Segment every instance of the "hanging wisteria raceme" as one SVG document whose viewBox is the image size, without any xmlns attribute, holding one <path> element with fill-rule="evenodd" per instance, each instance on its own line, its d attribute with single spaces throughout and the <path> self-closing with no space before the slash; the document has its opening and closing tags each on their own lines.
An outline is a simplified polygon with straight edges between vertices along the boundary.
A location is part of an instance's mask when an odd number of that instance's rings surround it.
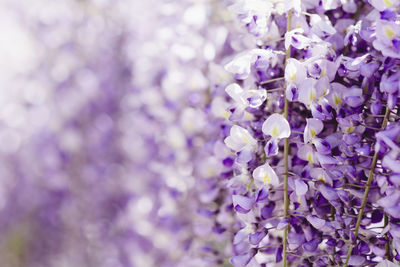
<svg viewBox="0 0 400 267">
<path fill-rule="evenodd" d="M 225 64 L 225 68 L 237 80 L 225 88 L 233 111 L 226 123 L 230 129 L 224 138 L 225 145 L 236 155 L 233 166 L 234 172 L 230 183 L 233 205 L 241 225 L 233 240 L 235 255 L 230 259 L 233 266 L 366 266 L 394 266 L 400 259 L 400 235 L 399 150 L 400 132 L 398 99 L 400 70 L 400 38 L 399 1 L 243 1 L 234 2 L 229 8 L 236 16 L 238 21 L 248 32 L 246 37 L 252 40 L 245 49 L 236 49 L 238 53 Z"/>
<path fill-rule="evenodd" d="M 155 1 L 65 1 L 61 4 L 50 1 L 33 1 L 31 8 L 24 8 L 20 2 L 10 1 L 5 5 L 6 28 L 12 26 L 16 36 L 10 35 L 15 43 L 24 42 L 34 56 L 25 67 L 22 62 L 15 70 L 4 67 L 8 80 L 3 82 L 5 94 L 2 99 L 0 140 L 2 140 L 1 217 L 0 253 L 3 265 L 8 267 L 75 266 L 102 266 L 107 267 L 130 266 L 216 266 L 228 264 L 232 251 L 233 228 L 235 223 L 231 197 L 226 188 L 227 179 L 233 162 L 232 155 L 220 139 L 221 123 L 226 117 L 225 87 L 232 79 L 218 62 L 231 52 L 223 49 L 228 35 L 226 9 L 216 1 L 180 1 L 175 3 Z M 11 59 L 16 62 L 22 49 L 17 47 Z"/>
<path fill-rule="evenodd" d="M 155 31 L 156 38 L 150 40 L 145 37 L 139 49 L 132 49 L 131 59 L 135 66 L 135 90 L 133 100 L 133 113 L 125 115 L 130 128 L 132 120 L 136 125 L 131 131 L 134 136 L 129 136 L 129 140 L 150 140 L 156 148 L 141 159 L 142 169 L 151 171 L 155 175 L 145 183 L 149 183 L 146 197 L 158 205 L 153 212 L 133 220 L 132 225 L 139 221 L 152 225 L 144 234 L 148 240 L 158 247 L 157 253 L 163 253 L 165 257 L 173 257 L 167 261 L 164 257 L 151 266 L 218 266 L 229 263 L 229 256 L 232 255 L 231 248 L 233 218 L 234 212 L 230 209 L 231 197 L 226 191 L 226 173 L 230 172 L 232 163 L 231 154 L 220 139 L 220 121 L 226 118 L 224 88 L 230 79 L 223 67 L 216 64 L 226 52 L 224 46 L 228 32 L 224 26 L 225 18 L 219 18 L 220 7 L 216 1 L 213 11 L 208 9 L 209 1 L 193 4 L 182 1 L 182 7 L 166 3 L 163 9 L 166 15 L 157 18 L 158 22 Z M 134 256 L 152 259 L 147 248 L 142 248 L 141 254 Z M 146 121 L 150 121 L 156 128 L 139 130 Z M 137 157 L 137 150 L 132 150 L 132 156 Z M 148 151 L 146 142 L 141 149 Z M 173 27 L 180 30 L 174 32 Z M 183 18 L 178 19 L 183 12 Z M 160 53 L 166 55 L 160 58 Z M 137 138 L 138 133 L 143 137 Z M 213 39 L 214 34 L 219 37 Z"/>
</svg>

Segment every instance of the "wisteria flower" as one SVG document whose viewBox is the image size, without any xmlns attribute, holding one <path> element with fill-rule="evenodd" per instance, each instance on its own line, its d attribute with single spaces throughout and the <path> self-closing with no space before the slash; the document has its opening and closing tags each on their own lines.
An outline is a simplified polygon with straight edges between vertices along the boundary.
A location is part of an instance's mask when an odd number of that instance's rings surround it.
<svg viewBox="0 0 400 267">
<path fill-rule="evenodd" d="M 243 90 L 242 87 L 235 83 L 227 86 L 225 90 L 230 97 L 235 100 L 240 110 L 244 110 L 246 107 L 257 108 L 266 100 L 267 96 L 267 91 L 264 89 L 260 89 L 256 90 L 252 89 L 247 90 Z"/>
<path fill-rule="evenodd" d="M 252 63 L 254 63 L 255 59 L 256 59 L 252 53 L 245 52 L 242 54 L 237 56 L 231 61 L 227 64 L 225 66 L 226 71 L 227 71 L 235 75 L 235 78 L 241 80 L 247 79 L 250 73 Z"/>
<path fill-rule="evenodd" d="M 307 123 L 304 132 L 304 142 L 307 143 L 311 141 L 322 131 L 324 126 L 323 125 L 322 121 L 318 119 L 310 118 L 311 119 L 306 119 Z"/>
<path fill-rule="evenodd" d="M 394 9 L 394 10 L 398 8 L 400 4 L 400 2 L 397 0 L 369 0 L 369 3 L 376 9 L 380 11 L 383 11 L 387 9 Z"/>
<path fill-rule="evenodd" d="M 280 182 L 278 177 L 274 170 L 272 168 L 268 163 L 266 163 L 262 165 L 257 167 L 253 172 L 253 177 L 255 182 L 258 187 L 264 187 L 262 186 L 269 187 L 276 187 L 278 186 Z"/>
<path fill-rule="evenodd" d="M 255 201 L 253 198 L 240 195 L 234 195 L 232 196 L 233 200 L 233 204 L 236 210 L 237 211 L 241 213 L 248 213 L 251 209 L 255 202 Z"/>
<path fill-rule="evenodd" d="M 312 41 L 310 38 L 304 36 L 302 33 L 304 33 L 304 29 L 300 28 L 296 28 L 291 31 L 287 32 L 285 35 L 285 48 L 287 49 L 291 46 L 295 47 L 297 49 L 303 49 L 311 45 Z M 293 60 L 295 59 L 290 59 Z"/>
<path fill-rule="evenodd" d="M 276 155 L 278 152 L 278 143 L 280 139 L 289 137 L 291 133 L 289 122 L 285 118 L 283 115 L 277 114 L 276 113 L 269 116 L 262 126 L 262 132 L 266 135 L 272 137 L 267 143 L 265 147 L 265 151 L 268 156 L 272 155 Z"/>
<path fill-rule="evenodd" d="M 249 131 L 239 126 L 235 125 L 231 127 L 230 134 L 228 137 L 226 137 L 224 141 L 227 146 L 231 149 L 236 152 L 239 152 L 246 149 L 249 150 L 254 150 L 257 144 L 257 142 L 249 132 Z"/>
<path fill-rule="evenodd" d="M 244 23 L 248 28 L 250 33 L 254 34 L 256 36 L 263 36 L 268 28 L 269 18 L 273 9 L 273 5 L 271 2 L 258 0 L 241 0 L 230 6 L 230 8 L 233 12 L 237 14 L 243 24 Z"/>
<path fill-rule="evenodd" d="M 285 76 L 286 82 L 290 84 L 292 83 L 298 86 L 302 83 L 307 76 L 307 72 L 306 68 L 304 64 L 295 59 L 289 59 L 285 69 Z"/>
<path fill-rule="evenodd" d="M 322 94 L 322 88 L 317 86 L 318 81 L 315 79 L 311 78 L 307 78 L 302 82 L 301 87 L 299 93 L 299 101 L 304 104 L 308 106 L 313 105 L 311 104 L 316 103 L 319 98 Z"/>
<path fill-rule="evenodd" d="M 309 162 L 307 163 L 313 164 L 318 162 L 317 160 L 316 153 L 311 145 L 302 145 L 298 150 L 297 154 L 299 158 L 303 160 Z"/>
<path fill-rule="evenodd" d="M 251 69 L 254 63 L 260 58 L 264 58 L 269 61 L 269 62 L 273 67 L 277 62 L 277 53 L 271 50 L 255 49 L 251 49 L 253 50 L 246 51 L 236 56 L 235 58 L 225 65 L 225 70 L 235 75 L 235 78 L 239 80 L 244 80 L 248 78 L 251 72 Z"/>
<path fill-rule="evenodd" d="M 390 21 L 383 20 L 379 20 L 376 24 L 376 39 L 373 43 L 374 48 L 382 52 L 383 55 L 395 58 L 400 58 L 400 25 L 394 22 Z"/>
</svg>

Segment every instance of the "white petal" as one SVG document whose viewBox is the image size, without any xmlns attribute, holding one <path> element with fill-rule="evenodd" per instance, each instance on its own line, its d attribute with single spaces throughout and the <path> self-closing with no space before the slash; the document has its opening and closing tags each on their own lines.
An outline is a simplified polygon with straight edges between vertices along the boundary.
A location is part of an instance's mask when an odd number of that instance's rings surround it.
<svg viewBox="0 0 400 267">
<path fill-rule="evenodd" d="M 262 105 L 262 103 L 266 100 L 267 96 L 267 91 L 264 89 L 261 89 L 257 90 L 246 90 L 242 92 L 240 96 L 242 101 L 244 102 L 246 106 L 249 106 L 253 108 L 257 108 Z"/>
<path fill-rule="evenodd" d="M 307 73 L 306 68 L 303 63 L 302 63 L 296 59 L 290 58 L 286 66 L 285 71 L 285 80 L 289 83 L 295 83 L 297 84 L 302 82 L 305 78 Z"/>
<path fill-rule="evenodd" d="M 279 184 L 279 179 L 275 172 L 268 163 L 265 163 L 265 164 L 258 167 L 253 171 L 253 177 L 258 183 L 258 184 L 266 186 L 278 186 Z"/>
<path fill-rule="evenodd" d="M 242 90 L 241 86 L 236 83 L 233 83 L 229 85 L 225 88 L 225 91 L 234 101 L 243 105 L 247 103 L 242 99 L 241 95 L 243 92 L 243 88 Z"/>
<path fill-rule="evenodd" d="M 249 76 L 251 68 L 251 64 L 255 61 L 256 57 L 255 55 L 247 51 L 243 53 L 236 56 L 232 61 L 225 65 L 225 70 L 233 74 L 237 75 L 236 79 L 240 79 L 243 80 L 247 78 Z"/>
<path fill-rule="evenodd" d="M 257 144 L 257 142 L 246 129 L 236 125 L 233 125 L 230 131 L 230 136 L 226 137 L 224 141 L 227 146 L 233 150 L 237 152 L 242 150 L 247 147 L 251 149 L 254 149 Z"/>
<path fill-rule="evenodd" d="M 304 133 L 304 142 L 307 143 L 314 139 L 316 135 L 318 135 L 322 130 L 324 126 L 321 120 L 313 118 L 309 118 L 311 119 L 306 119 L 307 122 Z"/>
<path fill-rule="evenodd" d="M 288 122 L 283 115 L 275 113 L 268 117 L 268 119 L 263 123 L 262 130 L 264 134 L 269 135 L 273 138 L 281 139 L 283 138 L 287 138 L 289 137 L 291 132 L 289 123 Z"/>
<path fill-rule="evenodd" d="M 302 145 L 298 150 L 297 154 L 300 159 L 307 161 L 310 163 L 315 163 L 316 159 L 315 158 L 315 154 L 312 146 L 310 145 Z"/>
<path fill-rule="evenodd" d="M 249 131 L 239 126 L 235 125 L 231 128 L 230 135 L 233 137 L 237 140 L 243 141 L 246 145 L 250 145 L 252 146 L 257 144 L 257 142 L 252 136 L 249 132 Z"/>
<path fill-rule="evenodd" d="M 299 90 L 299 101 L 306 105 L 307 106 L 311 105 L 316 99 L 317 97 L 317 93 L 315 87 L 317 81 L 314 79 L 310 78 L 306 78 L 301 84 Z"/>
<path fill-rule="evenodd" d="M 225 142 L 226 146 L 235 151 L 240 151 L 244 146 L 244 144 L 242 143 L 237 143 L 233 137 L 229 136 L 224 139 L 224 144 Z"/>
<path fill-rule="evenodd" d="M 303 181 L 299 179 L 297 179 L 295 180 L 296 194 L 299 196 L 305 195 L 307 193 L 308 189 L 308 188 L 307 184 Z"/>
</svg>

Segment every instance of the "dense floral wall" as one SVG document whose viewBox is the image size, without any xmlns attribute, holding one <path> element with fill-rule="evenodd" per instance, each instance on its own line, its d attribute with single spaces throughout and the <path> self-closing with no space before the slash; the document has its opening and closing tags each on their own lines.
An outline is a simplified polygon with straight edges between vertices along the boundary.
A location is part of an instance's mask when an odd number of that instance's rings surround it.
<svg viewBox="0 0 400 267">
<path fill-rule="evenodd" d="M 400 262 L 400 110 L 398 100 L 400 85 L 400 0 L 130 0 L 5 0 L 0 3 L 0 213 L 0 267 L 187 267 L 230 266 L 397 266 Z"/>
</svg>

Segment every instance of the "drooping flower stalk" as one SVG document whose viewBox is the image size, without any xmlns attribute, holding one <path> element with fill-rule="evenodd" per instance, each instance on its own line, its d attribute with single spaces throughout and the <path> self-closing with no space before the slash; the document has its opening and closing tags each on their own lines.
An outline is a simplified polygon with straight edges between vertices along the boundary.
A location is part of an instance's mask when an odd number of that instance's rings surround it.
<svg viewBox="0 0 400 267">
<path fill-rule="evenodd" d="M 362 202 L 359 213 L 357 219 L 356 225 L 354 230 L 355 242 L 357 242 L 357 238 L 362 218 L 364 213 L 364 209 L 367 203 L 368 196 L 374 174 L 375 168 L 377 164 L 379 153 L 379 151 L 375 151 L 372 161 L 365 190 Z M 387 106 L 386 110 L 381 127 L 381 129 L 385 129 L 389 118 L 390 110 Z M 352 251 L 354 247 L 354 244 L 351 244 L 348 251 L 345 262 L 345 267 L 347 267 Z"/>
<path fill-rule="evenodd" d="M 288 166 L 289 144 L 289 137 L 284 139 L 284 171 L 285 169 L 284 176 L 284 217 L 288 219 L 289 213 L 289 206 L 288 183 L 288 173 L 289 171 Z M 284 230 L 283 237 L 283 266 L 286 267 L 287 265 L 287 247 L 288 243 L 287 240 L 289 228 L 289 224 Z M 286 96 L 286 91 L 285 89 L 284 97 L 285 101 L 284 108 L 284 116 L 286 120 L 288 120 L 289 102 Z M 291 24 L 292 10 L 289 10 L 287 20 L 287 32 L 289 32 L 291 28 Z M 285 65 L 290 57 L 290 51 L 291 47 L 289 46 L 286 51 Z"/>
</svg>

